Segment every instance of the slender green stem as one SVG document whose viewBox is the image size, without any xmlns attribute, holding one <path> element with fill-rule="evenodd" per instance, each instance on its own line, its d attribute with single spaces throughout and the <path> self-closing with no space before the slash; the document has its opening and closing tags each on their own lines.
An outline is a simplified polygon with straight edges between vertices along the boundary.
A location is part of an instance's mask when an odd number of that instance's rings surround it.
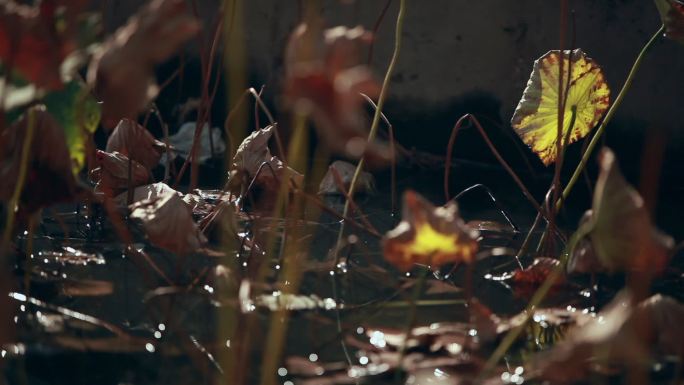
<svg viewBox="0 0 684 385">
<path fill-rule="evenodd" d="M 407 323 L 405 327 L 404 339 L 402 343 L 398 362 L 399 368 L 401 368 L 412 332 L 412 330 L 416 322 L 417 314 L 417 303 L 423 291 L 430 268 L 428 266 L 421 269 L 417 279 L 412 295 L 408 304 L 409 308 L 409 315 Z M 397 374 L 398 380 L 400 375 L 401 371 L 398 369 Z"/>
<path fill-rule="evenodd" d="M 406 0 L 400 0 L 399 11 L 396 23 L 394 52 L 385 75 L 384 79 L 373 118 L 368 138 L 369 143 L 375 139 L 377 133 L 389 87 L 389 83 L 398 60 L 402 42 L 402 33 L 405 15 Z M 351 199 L 354 195 L 356 188 L 357 182 L 365 163 L 365 159 L 363 157 L 359 160 L 351 181 L 346 202 L 343 211 L 343 217 L 348 217 L 351 206 Z M 341 245 L 345 227 L 344 222 L 342 222 L 338 236 L 336 251 L 339 247 Z M 336 259 L 335 264 L 337 264 L 339 252 L 335 253 Z"/>
<path fill-rule="evenodd" d="M 29 163 L 30 149 L 35 130 L 36 122 L 35 109 L 29 109 L 27 113 L 27 126 L 21 154 L 18 176 L 15 187 L 7 208 L 7 214 L 0 253 L 4 253 L 5 249 L 9 243 L 13 230 L 16 212 L 25 182 Z"/>
<path fill-rule="evenodd" d="M 639 69 L 646 54 L 653 46 L 658 39 L 664 32 L 664 25 L 661 25 L 660 29 L 654 34 L 641 50 L 634 63 L 623 86 L 615 100 L 611 106 L 601 124 L 598 128 L 582 157 L 571 178 L 564 190 L 562 196 L 556 203 L 556 212 L 558 212 L 569 195 L 580 176 L 588 161 L 594 149 L 598 143 L 605 129 L 622 102 L 627 92 L 630 88 L 634 78 Z"/>
</svg>

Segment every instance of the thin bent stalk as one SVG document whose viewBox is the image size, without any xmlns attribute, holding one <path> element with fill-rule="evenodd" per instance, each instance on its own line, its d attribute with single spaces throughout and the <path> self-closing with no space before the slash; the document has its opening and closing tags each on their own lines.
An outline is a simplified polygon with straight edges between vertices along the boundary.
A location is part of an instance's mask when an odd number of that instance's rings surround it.
<svg viewBox="0 0 684 385">
<path fill-rule="evenodd" d="M 645 56 L 664 31 L 664 24 L 658 30 L 643 47 L 639 53 L 633 65 L 623 86 L 615 100 L 611 106 L 602 122 L 598 128 L 582 157 L 571 178 L 564 190 L 560 199 L 555 202 L 556 212 L 560 210 L 565 200 L 566 200 L 583 171 L 594 149 L 598 143 L 605 129 L 622 102 L 627 92 L 630 88 L 633 80 L 640 67 Z"/>
<path fill-rule="evenodd" d="M 389 120 L 380 110 L 381 118 L 387 127 L 389 140 L 390 144 L 391 162 L 391 213 L 393 216 L 396 215 L 396 172 L 397 165 L 396 148 L 394 132 L 393 126 Z M 370 97 L 363 93 L 359 93 L 376 111 L 378 107 Z"/>
<path fill-rule="evenodd" d="M 400 0 L 399 11 L 396 23 L 394 52 L 385 75 L 381 90 L 368 137 L 368 142 L 373 141 L 376 137 L 381 117 L 381 112 L 385 103 L 389 87 L 389 83 L 395 68 L 401 48 L 402 38 L 402 32 L 405 14 L 406 0 Z M 343 217 L 348 217 L 351 206 L 351 200 L 356 190 L 356 185 L 361 172 L 365 163 L 365 159 L 363 156 L 358 163 L 352 178 L 349 189 L 346 202 L 343 211 Z M 337 245 L 338 247 L 341 243 L 344 234 L 345 224 L 343 221 L 338 234 Z M 336 251 L 335 256 L 335 266 L 338 261 L 339 255 Z"/>
</svg>

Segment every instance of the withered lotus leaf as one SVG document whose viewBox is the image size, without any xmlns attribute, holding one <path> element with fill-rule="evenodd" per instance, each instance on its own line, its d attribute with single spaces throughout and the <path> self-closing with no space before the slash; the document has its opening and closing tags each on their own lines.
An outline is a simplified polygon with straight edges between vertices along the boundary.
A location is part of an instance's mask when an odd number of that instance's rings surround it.
<svg viewBox="0 0 684 385">
<path fill-rule="evenodd" d="M 670 237 L 661 233 L 653 226 L 647 209 L 642 198 L 636 190 L 626 182 L 619 169 L 614 153 L 605 147 L 600 154 L 600 171 L 593 197 L 593 212 L 577 232 L 587 232 L 597 259 L 610 271 L 636 269 L 655 273 L 663 269 L 674 242 Z"/>
<path fill-rule="evenodd" d="M 103 126 L 112 127 L 122 118 L 133 118 L 155 97 L 158 90 L 154 80 L 154 66 L 161 63 L 172 55 L 200 29 L 199 23 L 186 11 L 185 2 L 181 0 L 152 0 L 146 5 L 97 50 L 88 70 L 88 82 L 102 101 L 102 116 Z"/>
<path fill-rule="evenodd" d="M 376 140 L 368 144 L 367 137 L 368 120 L 365 115 L 364 102 L 360 92 L 372 97 L 378 95 L 379 87 L 368 67 L 361 63 L 361 56 L 372 35 L 361 27 L 349 28 L 341 26 L 322 31 L 322 22 L 299 25 L 292 34 L 286 48 L 285 57 L 286 76 L 284 95 L 290 108 L 311 116 L 320 138 L 333 151 L 353 159 L 357 159 L 365 155 L 368 161 L 377 163 L 386 162 L 391 158 L 388 146 Z"/>
<path fill-rule="evenodd" d="M 256 178 L 256 183 L 267 188 L 277 188 L 282 181 L 286 181 L 288 177 L 297 185 L 301 185 L 303 178 L 302 174 L 285 165 L 282 161 L 275 156 L 272 156 L 268 145 L 269 140 L 273 134 L 274 126 L 269 126 L 253 132 L 247 137 L 243 141 L 238 148 L 233 158 L 231 169 L 231 183 L 232 185 L 236 175 L 245 175 L 249 180 L 239 182 L 239 184 L 249 183 L 252 178 Z"/>
<path fill-rule="evenodd" d="M 150 242 L 159 247 L 181 255 L 189 253 L 198 249 L 207 241 L 193 220 L 191 210 L 178 194 L 170 193 L 158 198 L 140 201 L 128 207 L 131 211 L 130 217 L 141 221 Z"/>
<path fill-rule="evenodd" d="M 149 171 L 139 163 L 135 161 L 129 161 L 129 158 L 122 154 L 117 152 L 110 153 L 98 150 L 96 152 L 96 159 L 99 166 L 91 172 L 91 180 L 97 183 L 96 191 L 101 192 L 111 197 L 115 196 L 122 190 L 147 184 L 151 178 Z M 131 180 L 129 185 L 129 167 L 131 167 Z"/>
<path fill-rule="evenodd" d="M 120 121 L 112 132 L 106 144 L 106 152 L 112 153 L 118 152 L 138 162 L 149 170 L 153 168 L 158 164 L 165 146 L 165 144 L 157 140 L 142 126 L 133 120 L 124 118 Z"/>
<path fill-rule="evenodd" d="M 512 118 L 511 124 L 522 140 L 537 154 L 545 166 L 555 162 L 557 148 L 559 100 L 561 93 L 559 87 L 559 66 L 563 69 L 564 83 L 569 86 L 564 85 L 562 95 L 567 95 L 563 119 L 562 140 L 568 139 L 568 144 L 573 143 L 586 136 L 597 124 L 609 106 L 610 91 L 600 67 L 579 48 L 572 51 L 564 51 L 562 56 L 558 50 L 550 51 L 535 61 L 531 75 L 526 88 Z M 573 110 L 576 117 L 573 123 Z M 570 79 L 566 81 L 569 73 Z"/>
<path fill-rule="evenodd" d="M 272 156 L 269 148 L 268 143 L 273 134 L 274 126 L 269 126 L 255 131 L 245 138 L 239 146 L 233 158 L 232 168 L 246 171 L 250 175 L 254 176 L 264 162 L 270 160 Z"/>
<path fill-rule="evenodd" d="M 321 182 L 319 186 L 318 194 L 341 194 L 340 185 L 348 192 L 351 181 L 355 172 L 356 166 L 346 161 L 337 160 L 330 165 L 327 172 Z M 375 182 L 372 174 L 362 171 L 358 178 L 355 193 L 372 193 L 375 189 Z"/>
<path fill-rule="evenodd" d="M 135 187 L 133 197 L 132 203 L 144 200 L 150 200 L 162 197 L 168 194 L 176 194 L 181 196 L 182 194 L 161 181 L 156 183 Z M 114 198 L 114 203 L 121 208 L 127 206 L 128 192 L 123 192 Z"/>
<path fill-rule="evenodd" d="M 684 44 L 684 3 L 678 0 L 654 0 L 660 14 L 663 23 L 665 27 L 665 36 L 682 44 Z"/>
<path fill-rule="evenodd" d="M 449 263 L 472 262 L 478 249 L 478 232 L 467 227 L 459 215 L 456 202 L 452 201 L 445 206 L 436 207 L 415 192 L 410 190 L 404 193 L 402 221 L 392 230 L 387 233 L 383 240 L 383 252 L 386 259 L 403 271 L 408 271 L 416 263 L 424 264 L 436 267 Z"/>
<path fill-rule="evenodd" d="M 513 272 L 510 282 L 515 293 L 520 296 L 529 297 L 535 293 L 538 288 L 542 286 L 555 269 L 560 266 L 560 261 L 553 258 L 543 257 L 536 258 L 531 265 L 524 269 Z M 565 276 L 560 274 L 553 284 L 551 291 L 556 290 L 565 284 Z"/>
<path fill-rule="evenodd" d="M 0 199 L 7 200 L 11 197 L 18 180 L 23 146 L 27 133 L 29 124 L 33 124 L 34 133 L 29 148 L 29 165 L 24 186 L 21 197 L 21 206 L 30 213 L 52 204 L 74 199 L 80 189 L 72 172 L 72 164 L 64 132 L 57 122 L 46 110 L 44 106 L 40 105 L 30 108 L 16 121 L 0 133 L 0 193 Z M 33 114 L 33 118 L 29 118 L 29 114 Z"/>
<path fill-rule="evenodd" d="M 536 365 L 544 378 L 555 383 L 569 383 L 586 377 L 590 371 L 602 368 L 614 367 L 641 366 L 645 368 L 655 359 L 669 355 L 683 357 L 684 335 L 679 326 L 684 315 L 684 305 L 671 298 L 660 295 L 655 295 L 635 305 L 632 295 L 628 292 L 622 292 L 597 315 L 578 325 L 568 332 L 566 338 L 549 352 L 538 358 Z"/>
</svg>

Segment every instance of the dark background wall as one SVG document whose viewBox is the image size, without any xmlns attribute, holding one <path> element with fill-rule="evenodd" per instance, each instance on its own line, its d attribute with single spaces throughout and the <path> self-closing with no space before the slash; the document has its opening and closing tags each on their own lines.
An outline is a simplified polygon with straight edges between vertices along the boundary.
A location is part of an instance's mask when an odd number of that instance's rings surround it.
<svg viewBox="0 0 684 385">
<path fill-rule="evenodd" d="M 533 171 L 525 178 L 542 192 L 550 173 L 512 134 L 509 121 L 525 86 L 534 60 L 549 50 L 558 48 L 559 1 L 543 0 L 409 0 L 403 35 L 404 43 L 397 69 L 392 79 L 387 114 L 394 124 L 399 141 L 406 146 L 443 154 L 451 127 L 457 118 L 468 112 L 476 114 L 506 158 L 523 174 L 530 169 L 520 154 L 527 154 Z M 657 172 L 647 166 L 642 170 L 643 145 L 656 133 L 662 138 L 663 147 L 654 146 L 656 153 L 664 153 L 665 162 L 660 193 L 677 202 L 684 187 L 681 178 L 684 162 L 684 123 L 681 115 L 684 92 L 684 47 L 662 38 L 645 59 L 630 91 L 606 133 L 605 142 L 616 150 L 624 172 L 636 185 L 644 174 Z M 660 26 L 659 14 L 651 0 L 570 0 L 569 4 L 575 15 L 575 46 L 583 49 L 602 66 L 615 97 L 641 47 Z M 249 77 L 251 86 L 267 85 L 266 98 L 276 105 L 282 69 L 282 53 L 289 34 L 299 20 L 300 2 L 292 0 L 243 0 Z M 324 0 L 322 11 L 329 25 L 362 25 L 371 30 L 386 3 L 386 0 L 360 0 L 352 1 Z M 399 1 L 394 0 L 377 34 L 372 65 L 380 80 L 385 72 L 393 48 L 395 19 Z M 459 137 L 455 151 L 457 158 L 494 163 L 494 158 L 472 129 Z M 105 6 L 106 23 L 110 30 L 119 25 L 141 4 L 137 0 L 108 2 Z M 187 47 L 189 57 L 184 90 L 176 91 L 172 99 L 199 93 L 198 61 L 191 56 L 198 49 L 194 43 Z M 202 0 L 197 2 L 199 12 L 207 22 L 215 17 L 220 1 Z M 570 149 L 569 164 L 574 164 L 581 148 L 578 143 Z M 214 124 L 219 124 L 225 111 L 218 108 L 214 111 Z M 175 62 L 164 67 L 160 77 L 176 68 Z M 225 103 L 220 92 L 218 104 Z"/>
</svg>

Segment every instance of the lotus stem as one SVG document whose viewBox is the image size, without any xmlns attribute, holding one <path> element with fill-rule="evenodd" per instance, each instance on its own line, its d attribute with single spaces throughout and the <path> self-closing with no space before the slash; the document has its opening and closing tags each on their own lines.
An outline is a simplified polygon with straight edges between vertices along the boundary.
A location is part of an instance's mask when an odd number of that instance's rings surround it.
<svg viewBox="0 0 684 385">
<path fill-rule="evenodd" d="M 407 323 L 405 327 L 404 338 L 401 347 L 398 363 L 398 369 L 402 369 L 403 361 L 406 355 L 407 345 L 412 333 L 412 330 L 416 322 L 417 314 L 417 303 L 423 291 L 427 278 L 428 274 L 430 271 L 430 267 L 426 265 L 420 272 L 418 276 L 410 299 L 408 303 L 409 309 L 409 315 Z M 399 381 L 401 372 L 398 370 L 396 378 Z"/>
<path fill-rule="evenodd" d="M 2 241 L 2 248 L 0 251 L 0 255 L 4 254 L 5 249 L 8 245 L 13 231 L 16 213 L 24 186 L 28 169 L 31 143 L 34 137 L 36 122 L 35 110 L 29 109 L 27 113 L 27 127 L 22 149 L 18 175 L 15 187 L 7 208 L 7 213 Z"/>
<path fill-rule="evenodd" d="M 608 124 L 621 104 L 627 92 L 630 88 L 634 78 L 639 69 L 646 54 L 653 46 L 658 39 L 664 32 L 665 26 L 661 26 L 644 46 L 639 53 L 627 77 L 623 86 L 618 95 L 606 114 L 606 115 L 593 137 L 575 170 L 570 180 L 564 190 L 560 199 L 555 202 L 556 212 L 558 212 L 569 195 L 577 181 L 581 175 L 592 153 Z"/>
<path fill-rule="evenodd" d="M 397 17 L 395 33 L 395 42 L 393 54 L 385 75 L 378 100 L 368 137 L 368 142 L 373 141 L 376 137 L 389 87 L 390 80 L 394 71 L 400 53 L 402 42 L 402 33 L 405 15 L 406 4 L 406 0 L 400 0 L 398 16 Z M 355 192 L 358 179 L 365 164 L 365 158 L 362 156 L 357 165 L 350 184 L 347 197 L 343 211 L 343 217 L 348 217 L 351 206 L 351 199 Z M 337 251 L 344 235 L 345 224 L 343 221 L 338 234 L 337 245 Z M 335 256 L 335 266 L 338 261 L 338 254 L 336 251 Z"/>
</svg>

